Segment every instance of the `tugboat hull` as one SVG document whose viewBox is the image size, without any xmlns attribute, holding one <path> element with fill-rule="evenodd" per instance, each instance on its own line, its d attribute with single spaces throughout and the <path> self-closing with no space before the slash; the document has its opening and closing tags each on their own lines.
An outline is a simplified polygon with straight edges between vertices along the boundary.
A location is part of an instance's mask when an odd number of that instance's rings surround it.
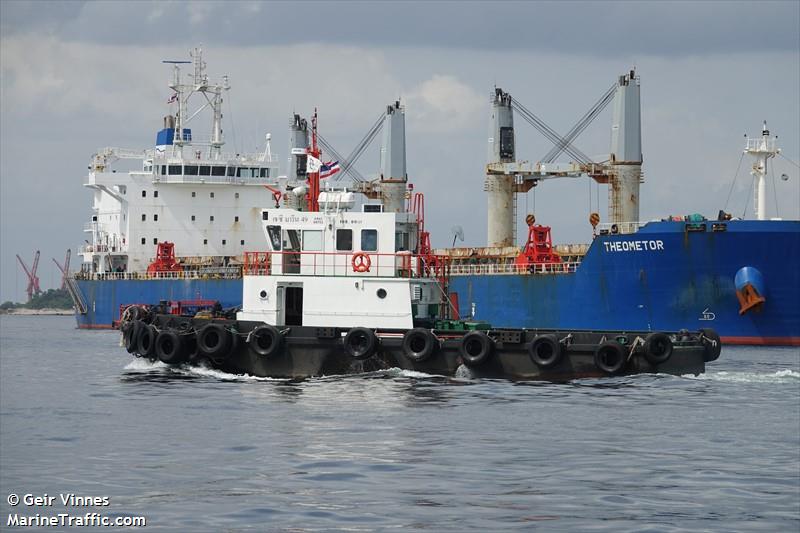
<svg viewBox="0 0 800 533">
<path fill-rule="evenodd" d="M 473 377 L 521 380 L 564 381 L 581 378 L 644 373 L 699 374 L 705 372 L 705 363 L 717 359 L 720 349 L 719 337 L 711 330 L 672 333 L 501 329 L 474 330 L 384 329 L 295 326 L 278 328 L 254 321 L 177 317 L 173 315 L 157 315 L 143 320 L 136 320 L 123 325 L 123 337 L 128 351 L 138 357 L 157 359 L 169 364 L 200 363 L 234 374 L 293 379 L 342 374 L 393 367 L 453 377 L 463 364 Z"/>
</svg>

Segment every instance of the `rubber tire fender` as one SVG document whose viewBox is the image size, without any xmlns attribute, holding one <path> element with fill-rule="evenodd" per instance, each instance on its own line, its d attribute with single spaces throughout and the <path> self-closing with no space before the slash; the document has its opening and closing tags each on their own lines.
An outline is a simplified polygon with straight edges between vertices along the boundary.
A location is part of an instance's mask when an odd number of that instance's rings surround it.
<svg viewBox="0 0 800 533">
<path fill-rule="evenodd" d="M 409 359 L 415 362 L 421 362 L 430 358 L 438 346 L 438 340 L 434 334 L 429 330 L 425 328 L 414 328 L 404 333 L 402 346 L 404 355 Z"/>
<path fill-rule="evenodd" d="M 549 368 L 558 364 L 562 357 L 563 352 L 562 347 L 555 334 L 544 334 L 536 336 L 528 346 L 528 352 L 531 360 L 538 366 L 542 368 Z"/>
<path fill-rule="evenodd" d="M 209 323 L 201 328 L 197 335 L 197 343 L 199 352 L 213 360 L 224 360 L 229 355 L 232 345 L 232 334 L 223 325 L 216 323 Z"/>
<path fill-rule="evenodd" d="M 155 341 L 158 333 L 154 325 L 144 324 L 137 338 L 137 351 L 141 357 L 153 357 L 155 345 Z"/>
<path fill-rule="evenodd" d="M 648 335 L 645 339 L 643 347 L 644 352 L 644 356 L 650 364 L 655 366 L 664 363 L 668 361 L 673 351 L 673 345 L 669 336 L 664 333 L 655 332 Z"/>
<path fill-rule="evenodd" d="M 345 352 L 350 356 L 357 360 L 366 360 L 376 352 L 379 342 L 373 330 L 363 327 L 357 327 L 348 331 L 343 340 Z"/>
<path fill-rule="evenodd" d="M 602 343 L 595 349 L 594 356 L 594 363 L 597 368 L 609 375 L 615 375 L 620 373 L 626 366 L 627 355 L 622 345 L 616 341 L 607 341 Z"/>
<path fill-rule="evenodd" d="M 711 362 L 715 361 L 719 358 L 722 348 L 721 338 L 715 330 L 708 328 L 698 330 L 706 338 L 703 339 L 704 347 L 704 362 Z"/>
<path fill-rule="evenodd" d="M 494 342 L 487 334 L 482 331 L 471 331 L 462 337 L 459 347 L 459 353 L 464 364 L 469 367 L 476 367 L 484 363 L 489 360 L 494 350 Z M 477 347 L 477 351 L 472 350 Z"/>
<path fill-rule="evenodd" d="M 282 346 L 284 338 L 280 331 L 274 326 L 267 324 L 257 326 L 249 333 L 248 347 L 256 354 L 263 357 L 270 357 L 276 353 Z M 263 341 L 267 341 L 266 345 Z"/>
<path fill-rule="evenodd" d="M 126 351 L 131 354 L 136 353 L 138 348 L 138 338 L 141 332 L 143 324 L 140 320 L 127 323 L 123 330 L 123 335 Z"/>
<path fill-rule="evenodd" d="M 155 339 L 155 353 L 159 360 L 166 364 L 179 364 L 187 361 L 187 352 L 184 340 L 175 330 L 162 330 Z"/>
</svg>

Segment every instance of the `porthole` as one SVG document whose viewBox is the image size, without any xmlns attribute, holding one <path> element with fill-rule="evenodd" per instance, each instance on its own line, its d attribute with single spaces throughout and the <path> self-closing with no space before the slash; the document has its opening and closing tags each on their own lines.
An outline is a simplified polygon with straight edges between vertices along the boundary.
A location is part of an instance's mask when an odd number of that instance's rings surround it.
<svg viewBox="0 0 800 533">
<path fill-rule="evenodd" d="M 387 292 L 385 289 L 381 288 L 379 288 L 376 293 L 378 297 L 378 298 L 383 299 L 387 296 Z"/>
<path fill-rule="evenodd" d="M 261 299 L 266 299 L 268 294 L 266 290 L 261 290 L 259 294 Z"/>
</svg>

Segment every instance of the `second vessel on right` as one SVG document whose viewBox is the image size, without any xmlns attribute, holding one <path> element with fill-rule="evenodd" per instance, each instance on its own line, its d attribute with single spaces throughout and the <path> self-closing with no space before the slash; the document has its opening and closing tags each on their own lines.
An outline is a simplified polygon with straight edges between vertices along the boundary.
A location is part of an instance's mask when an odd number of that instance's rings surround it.
<svg viewBox="0 0 800 533">
<path fill-rule="evenodd" d="M 746 139 L 745 153 L 753 162 L 755 220 L 736 219 L 721 210 L 715 221 L 696 214 L 639 223 L 639 189 L 642 161 L 639 80 L 633 70 L 621 78 L 569 133 L 561 136 L 502 89 L 496 88 L 492 100 L 485 188 L 488 196 L 488 247 L 435 250 L 453 257 L 450 285 L 462 314 L 515 327 L 582 329 L 672 330 L 714 327 L 728 344 L 800 345 L 800 220 L 766 219 L 766 184 L 768 160 L 781 153 L 765 122 L 760 137 Z M 599 214 L 591 213 L 594 238 L 590 245 L 553 245 L 549 227 L 538 225 L 532 215 L 527 216 L 528 237 L 522 249 L 515 247 L 516 194 L 524 193 L 547 178 L 587 175 L 609 186 L 609 223 L 599 224 Z M 594 116 L 612 100 L 614 104 L 610 157 L 603 163 L 594 163 L 571 143 Z M 555 148 L 536 165 L 515 160 L 514 116 L 515 112 L 554 142 Z M 572 159 L 566 166 L 551 163 L 563 151 Z"/>
</svg>

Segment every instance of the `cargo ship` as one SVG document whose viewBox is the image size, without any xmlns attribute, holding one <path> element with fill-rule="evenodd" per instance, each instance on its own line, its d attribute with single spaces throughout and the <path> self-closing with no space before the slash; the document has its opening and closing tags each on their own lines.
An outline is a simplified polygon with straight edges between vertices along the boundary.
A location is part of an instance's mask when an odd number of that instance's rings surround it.
<svg viewBox="0 0 800 533">
<path fill-rule="evenodd" d="M 542 121 L 499 88 L 492 93 L 488 164 L 486 170 L 489 242 L 486 247 L 435 250 L 436 255 L 448 257 L 449 294 L 457 317 L 526 328 L 631 330 L 649 331 L 714 328 L 726 343 L 800 345 L 800 267 L 800 221 L 766 220 L 763 185 L 768 160 L 779 152 L 765 125 L 760 137 L 748 140 L 746 150 L 755 160 L 757 220 L 736 220 L 723 213 L 712 221 L 697 215 L 640 223 L 638 201 L 642 161 L 639 110 L 639 78 L 632 71 L 620 77 L 589 115 L 614 101 L 611 153 L 607 161 L 594 163 L 571 144 L 580 127 L 562 137 L 543 125 L 557 148 L 551 156 L 536 164 L 515 161 L 514 111 L 533 124 Z M 139 151 L 107 148 L 94 155 L 85 185 L 95 193 L 92 218 L 84 230 L 92 236 L 81 250 L 83 265 L 68 281 L 79 328 L 116 328 L 127 306 L 168 302 L 173 309 L 209 306 L 227 308 L 241 305 L 244 252 L 269 249 L 260 218 L 264 206 L 312 213 L 337 186 L 330 183 L 322 191 L 319 180 L 352 166 L 352 161 L 322 162 L 314 117 L 310 122 L 295 114 L 291 117 L 286 175 L 279 175 L 278 159 L 271 151 L 269 133 L 262 153 L 230 154 L 223 152 L 222 96 L 230 87 L 227 79 L 210 84 L 200 50 L 194 50 L 191 62 L 168 62 L 172 69 L 170 111 L 152 149 Z M 598 214 L 592 214 L 593 241 L 585 245 L 552 245 L 551 230 L 528 215 L 528 235 L 523 247 L 515 247 L 516 195 L 553 178 L 590 177 L 609 186 L 609 222 L 600 225 Z M 404 107 L 394 101 L 371 132 L 383 131 L 380 171 L 374 180 L 356 180 L 348 187 L 368 199 L 353 209 L 405 214 L 408 227 L 397 236 L 397 249 L 420 253 L 419 246 L 430 248 L 429 234 L 424 231 L 424 199 L 411 188 L 406 171 Z M 212 111 L 211 134 L 206 140 L 193 135 L 189 122 L 205 109 Z M 181 64 L 194 66 L 188 84 L 181 81 Z M 116 169 L 121 160 L 134 161 L 140 166 L 128 171 Z M 563 151 L 574 161 L 559 165 L 551 161 Z M 189 107 L 193 96 L 202 103 L 196 111 Z M 292 245 L 305 251 L 302 235 Z M 416 238 L 411 228 L 422 228 Z"/>
</svg>

